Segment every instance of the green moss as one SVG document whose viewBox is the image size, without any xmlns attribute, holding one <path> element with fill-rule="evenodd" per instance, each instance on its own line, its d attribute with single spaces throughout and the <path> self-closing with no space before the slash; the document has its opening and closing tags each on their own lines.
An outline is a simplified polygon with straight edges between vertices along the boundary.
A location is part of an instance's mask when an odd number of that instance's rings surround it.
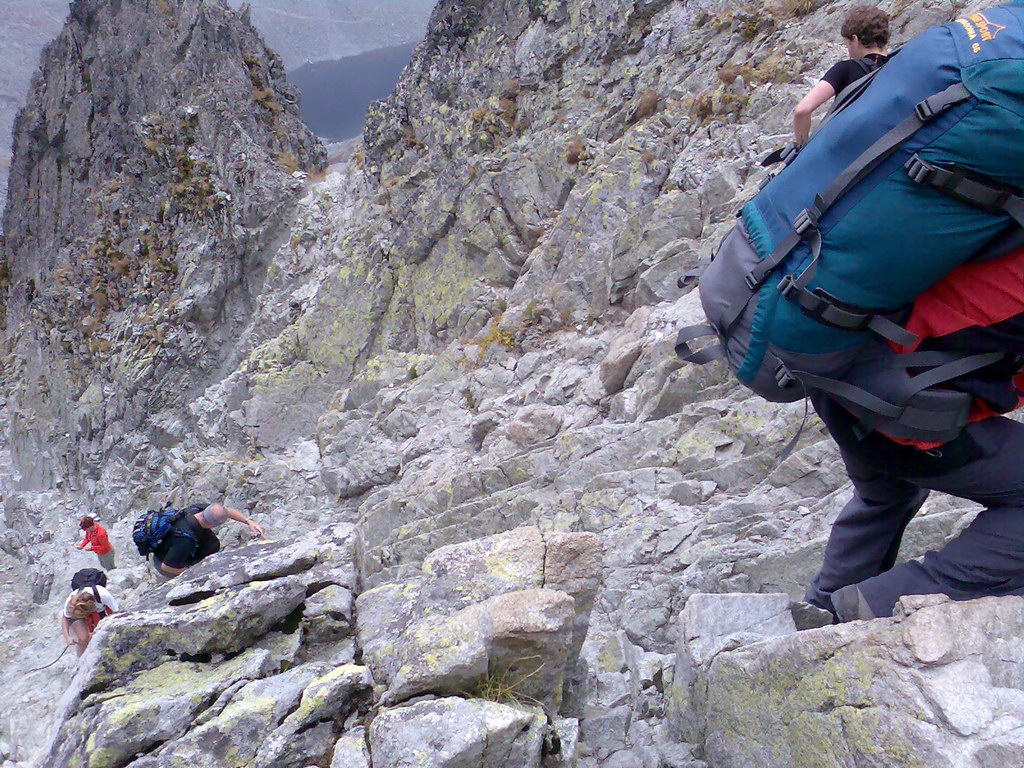
<svg viewBox="0 0 1024 768">
<path fill-rule="evenodd" d="M 511 585 L 518 585 L 522 583 L 526 572 L 519 553 L 511 550 L 497 550 L 489 553 L 483 559 L 483 564 L 489 577 L 497 581 Z M 541 587 L 538 583 L 530 586 Z"/>
<path fill-rule="evenodd" d="M 902 768 L 924 768 L 903 736 L 895 732 L 880 732 L 880 717 L 872 708 L 886 705 L 872 698 L 874 677 L 883 673 L 886 663 L 869 649 L 842 648 L 826 659 L 795 660 L 788 655 L 766 656 L 748 666 L 718 667 L 709 692 L 714 713 L 713 723 L 732 740 L 758 745 L 759 751 L 767 750 L 773 763 L 801 768 L 839 768 L 843 766 L 875 764 L 898 765 Z M 764 734 L 773 734 L 770 741 L 765 741 Z M 731 664 L 726 658 L 716 664 Z"/>
</svg>

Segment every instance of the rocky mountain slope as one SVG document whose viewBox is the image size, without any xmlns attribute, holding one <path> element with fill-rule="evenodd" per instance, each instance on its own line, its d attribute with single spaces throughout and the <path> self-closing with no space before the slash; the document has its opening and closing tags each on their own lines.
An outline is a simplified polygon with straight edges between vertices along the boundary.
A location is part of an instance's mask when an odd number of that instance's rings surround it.
<svg viewBox="0 0 1024 768">
<path fill-rule="evenodd" d="M 290 70 L 309 62 L 332 60 L 380 48 L 417 41 L 422 37 L 434 0 L 388 0 L 382 3 L 352 2 L 344 0 L 249 0 L 253 22 Z M 39 65 L 39 55 L 45 45 L 59 33 L 68 12 L 69 0 L 0 0 L 0 45 L 4 65 L 0 75 L 0 209 L 4 206 L 10 157 L 11 131 L 17 111 L 23 106 L 30 79 Z M 230 6 L 239 10 L 242 0 L 231 0 Z"/>
<path fill-rule="evenodd" d="M 11 156 L 11 131 L 16 113 L 24 103 L 24 99 L 31 76 L 39 65 L 39 51 L 59 32 L 67 10 L 67 0 L 3 0 L 0 5 L 3 20 L 0 24 L 0 48 L 4 57 L 4 66 L 0 74 L 0 180 L 0 207 L 4 204 L 6 197 L 6 182 Z"/>
<path fill-rule="evenodd" d="M 991 766 L 1020 748 L 1022 675 L 1010 640 L 1020 620 L 1018 601 L 905 605 L 900 619 L 799 632 L 787 605 L 814 571 L 830 521 L 843 502 L 845 478 L 833 447 L 813 420 L 790 458 L 777 461 L 803 410 L 752 399 L 719 369 L 683 367 L 670 355 L 674 328 L 701 315 L 695 293 L 681 294 L 675 277 L 711 249 L 762 177 L 754 161 L 784 138 L 792 101 L 840 50 L 831 41 L 849 2 L 733 4 L 722 0 L 443 0 L 395 94 L 376 107 L 353 159 L 303 179 L 301 199 L 289 204 L 289 178 L 272 161 L 284 142 L 312 169 L 318 154 L 291 122 L 267 131 L 262 115 L 288 120 L 287 93 L 269 56 L 260 89 L 238 77 L 238 52 L 255 43 L 219 51 L 206 82 L 237 91 L 242 116 L 202 122 L 194 147 L 224 199 L 216 214 L 162 211 L 189 122 L 162 129 L 168 164 L 145 160 L 149 108 L 127 101 L 120 146 L 145 167 L 111 192 L 122 213 L 93 220 L 76 200 L 90 193 L 107 212 L 105 138 L 67 144 L 60 129 L 81 88 L 77 59 L 37 83 L 38 103 L 21 121 L 27 136 L 61 136 L 56 149 L 23 139 L 17 168 L 66 169 L 71 190 L 59 209 L 33 187 L 11 192 L 32 203 L 8 214 L 7 377 L 4 515 L 12 532 L 0 574 L 20 600 L 7 629 L 5 737 L 18 761 L 45 754 L 47 714 L 69 765 L 224 765 L 209 737 L 214 728 L 230 750 L 259 733 L 271 750 L 242 760 L 276 761 L 275 740 L 310 734 L 291 754 L 297 765 L 578 765 L 583 766 L 894 765 Z M 152 591 L 128 548 L 136 512 L 168 498 L 249 505 L 274 540 L 314 542 L 323 524 L 348 525 L 353 544 L 337 544 L 342 578 L 303 577 L 321 562 L 292 548 L 288 566 L 275 559 L 280 545 L 225 553 L 177 588 Z M 57 656 L 52 621 L 69 575 L 89 559 L 62 551 L 81 508 L 96 509 L 111 526 L 122 565 L 113 578 L 135 612 L 101 630 L 58 708 L 69 666 L 16 676 Z M 161 651 L 170 659 L 158 682 L 178 717 L 166 733 L 145 732 L 115 756 L 70 736 L 139 713 L 139 686 L 154 685 Z M 577 581 L 507 573 L 514 563 L 542 562 L 554 537 L 598 538 L 603 553 Z M 971 510 L 938 497 L 912 525 L 902 555 L 917 554 L 955 534 Z M 145 222 L 176 243 L 175 268 L 154 282 L 141 315 L 133 293 L 150 275 L 128 234 Z M 886 3 L 902 39 L 959 11 L 943 0 Z M 114 661 L 171 615 L 194 636 L 154 635 L 143 660 L 118 670 Z M 105 227 L 117 227 L 112 259 L 69 259 Z M 109 306 L 96 315 L 95 292 L 76 294 L 59 278 L 65 257 L 76 287 L 102 273 Z M 246 604 L 241 637 L 224 640 L 217 627 L 234 599 Z M 346 590 L 355 598 L 354 626 L 321 643 L 314 620 L 347 623 Z M 250 601 L 277 588 L 294 617 L 291 625 Z M 510 614 L 530 619 L 537 650 L 517 653 Z M 161 84 L 168 116 L 185 115 L 194 99 Z M 168 26 L 188 25 L 194 4 L 169 1 Z M 263 159 L 254 178 L 229 165 L 241 151 Z M 521 666 L 525 658 L 560 676 L 529 690 L 541 669 Z M 236 576 L 235 557 L 251 557 L 254 569 Z M 964 685 L 985 705 L 957 704 Z M 209 683 L 196 684 L 197 664 L 211 664 Z M 78 0 L 82 9 L 110 10 L 104 0 Z M 281 112 L 260 103 L 265 87 Z M 999 626 L 984 638 L 971 627 Z"/>
</svg>

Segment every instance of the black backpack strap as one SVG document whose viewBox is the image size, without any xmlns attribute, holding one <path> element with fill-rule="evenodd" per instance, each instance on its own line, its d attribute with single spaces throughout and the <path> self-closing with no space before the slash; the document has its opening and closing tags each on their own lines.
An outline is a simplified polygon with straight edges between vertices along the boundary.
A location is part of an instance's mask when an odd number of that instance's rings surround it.
<svg viewBox="0 0 1024 768">
<path fill-rule="evenodd" d="M 1024 227 L 1024 200 L 1012 189 L 993 181 L 955 167 L 942 166 L 928 162 L 915 153 L 905 165 L 910 178 L 915 182 L 933 187 L 949 197 L 989 213 L 1009 215 L 1019 226 Z"/>
<path fill-rule="evenodd" d="M 676 355 L 685 361 L 701 365 L 725 358 L 725 348 L 720 344 L 714 344 L 704 349 L 695 351 L 690 348 L 689 343 L 697 339 L 712 336 L 717 336 L 717 332 L 710 325 L 695 325 L 682 328 L 678 333 L 675 348 Z"/>
<path fill-rule="evenodd" d="M 973 397 L 967 393 L 945 390 L 928 393 L 929 389 L 976 371 L 1005 359 L 1005 354 L 998 352 L 966 356 L 943 352 L 924 352 L 897 356 L 893 365 L 906 368 L 927 367 L 932 369 L 911 378 L 911 387 L 903 394 L 903 402 L 893 403 L 848 382 L 795 370 L 788 372 L 806 387 L 825 392 L 866 412 L 861 418 L 860 431 L 881 429 L 898 437 L 909 439 L 945 442 L 951 439 L 968 424 Z"/>
<path fill-rule="evenodd" d="M 884 338 L 902 346 L 911 346 L 918 340 L 917 336 L 898 325 L 903 312 L 880 313 L 840 306 L 837 299 L 820 288 L 813 291 L 799 290 L 796 277 L 785 275 L 778 285 L 778 289 L 783 296 L 797 303 L 808 316 L 826 325 L 852 331 L 871 330 Z"/>
<path fill-rule="evenodd" d="M 864 75 L 871 73 L 874 69 L 872 61 L 868 59 L 863 58 L 853 60 L 856 65 L 861 69 Z"/>
</svg>

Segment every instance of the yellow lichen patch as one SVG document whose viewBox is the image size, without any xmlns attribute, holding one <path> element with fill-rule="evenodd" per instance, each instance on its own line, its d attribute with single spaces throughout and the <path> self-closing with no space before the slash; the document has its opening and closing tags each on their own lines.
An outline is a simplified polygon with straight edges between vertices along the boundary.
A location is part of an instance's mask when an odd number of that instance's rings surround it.
<svg viewBox="0 0 1024 768">
<path fill-rule="evenodd" d="M 784 655 L 762 657 L 750 667 L 733 668 L 726 656 L 716 663 L 715 674 L 709 691 L 713 725 L 738 743 L 749 741 L 770 752 L 775 762 L 799 768 L 818 768 L 829 765 L 870 764 L 898 765 L 902 768 L 924 768 L 906 737 L 890 729 L 880 732 L 881 720 L 874 708 L 883 708 L 887 702 L 875 701 L 872 695 L 873 682 L 877 676 L 885 674 L 889 660 L 880 658 L 884 651 L 876 648 L 841 648 L 831 655 L 810 664 L 798 664 Z M 764 738 L 767 732 L 776 737 L 766 745 Z"/>
</svg>

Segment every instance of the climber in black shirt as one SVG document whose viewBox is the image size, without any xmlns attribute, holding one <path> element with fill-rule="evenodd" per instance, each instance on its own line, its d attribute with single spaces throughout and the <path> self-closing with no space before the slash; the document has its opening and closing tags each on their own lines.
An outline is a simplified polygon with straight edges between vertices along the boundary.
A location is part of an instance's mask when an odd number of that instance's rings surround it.
<svg viewBox="0 0 1024 768">
<path fill-rule="evenodd" d="M 887 61 L 886 49 L 889 39 L 889 16 L 874 6 L 857 6 L 850 11 L 842 25 L 841 36 L 851 58 L 836 63 L 825 74 L 798 103 L 793 112 L 793 122 L 795 142 L 798 146 L 803 146 L 809 138 L 813 112 L 856 80 Z"/>
<path fill-rule="evenodd" d="M 186 514 L 174 523 L 171 533 L 152 551 L 152 568 L 162 580 L 169 580 L 220 549 L 220 542 L 213 530 L 230 519 L 245 524 L 255 536 L 260 537 L 264 534 L 261 526 L 237 510 L 218 504 L 212 504 L 204 507 L 197 504 L 195 513 Z"/>
</svg>

